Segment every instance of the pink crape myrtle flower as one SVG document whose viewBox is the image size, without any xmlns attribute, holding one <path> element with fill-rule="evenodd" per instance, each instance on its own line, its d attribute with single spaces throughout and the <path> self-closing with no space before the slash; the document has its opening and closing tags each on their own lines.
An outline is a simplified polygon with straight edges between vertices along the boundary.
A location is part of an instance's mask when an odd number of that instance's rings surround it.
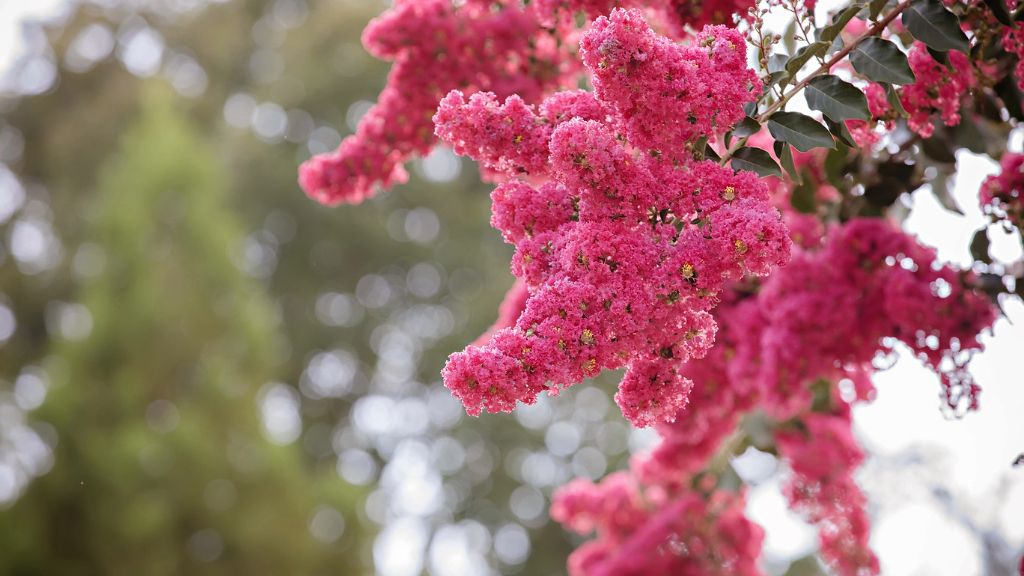
<svg viewBox="0 0 1024 576">
<path fill-rule="evenodd" d="M 742 106 L 754 98 L 751 72 L 745 66 L 743 38 L 725 27 L 707 27 L 690 46 L 679 46 L 653 32 L 638 11 L 617 10 L 597 20 L 581 41 L 585 64 L 595 75 L 596 93 L 558 93 L 535 107 L 513 97 L 502 102 L 488 93 L 467 98 L 455 91 L 444 98 L 435 117 L 437 134 L 453 148 L 480 161 L 503 181 L 493 192 L 492 222 L 516 248 L 511 270 L 526 283 L 530 294 L 516 325 L 494 333 L 489 342 L 452 355 L 442 374 L 446 384 L 471 413 L 512 410 L 518 402 L 532 403 L 540 392 L 556 391 L 607 369 L 628 368 L 615 400 L 634 425 L 645 426 L 672 419 L 683 406 L 692 383 L 678 369 L 687 359 L 702 357 L 713 344 L 716 326 L 710 312 L 726 282 L 748 275 L 764 275 L 788 258 L 790 241 L 777 210 L 771 206 L 767 187 L 754 175 L 670 152 L 711 132 L 724 130 L 742 115 Z M 648 118 L 661 119 L 662 134 Z"/>
<path fill-rule="evenodd" d="M 573 576 L 668 575 L 691 576 L 758 576 L 762 574 L 758 562 L 764 534 L 762 529 L 744 516 L 745 495 L 716 489 L 708 493 L 689 492 L 668 500 L 657 494 L 645 492 L 626 474 L 619 472 L 597 485 L 585 480 L 577 480 L 557 490 L 552 507 L 552 516 L 567 527 L 582 534 L 597 531 L 598 537 L 577 548 L 569 558 L 569 573 Z"/>
<path fill-rule="evenodd" d="M 964 99 L 977 83 L 972 64 L 966 55 L 958 51 L 951 51 L 947 53 L 950 63 L 948 67 L 934 60 L 923 43 L 915 42 L 908 55 L 908 61 L 915 77 L 915 83 L 902 87 L 899 91 L 901 103 L 909 115 L 908 122 L 909 127 L 926 139 L 934 133 L 933 119 L 937 114 L 946 126 L 957 126 L 960 122 L 960 112 Z"/>
<path fill-rule="evenodd" d="M 475 0 L 459 3 L 448 0 L 398 0 L 393 7 L 367 25 L 362 42 L 375 57 L 395 61 L 386 87 L 352 136 L 347 137 L 336 151 L 314 157 L 300 168 L 300 183 L 309 196 L 325 204 L 356 203 L 373 194 L 378 187 L 387 187 L 408 179 L 402 165 L 414 155 L 427 153 L 435 143 L 432 120 L 438 101 L 453 88 L 492 91 L 504 98 L 516 94 L 529 101 L 537 101 L 553 90 L 564 86 L 578 75 L 579 67 L 568 46 L 559 40 L 570 31 L 541 27 L 532 11 L 520 7 L 518 1 L 507 0 L 500 10 L 493 10 L 494 1 Z"/>
<path fill-rule="evenodd" d="M 880 568 L 878 560 L 869 547 L 870 523 L 866 508 L 867 500 L 852 476 L 864 459 L 864 455 L 852 432 L 852 421 L 848 405 L 840 403 L 840 414 L 811 413 L 794 422 L 796 427 L 778 432 L 776 439 L 780 454 L 791 468 L 791 475 L 783 490 L 792 508 L 804 514 L 808 520 L 819 527 L 819 538 L 822 555 L 840 576 L 862 576 L 879 574 Z"/>
<path fill-rule="evenodd" d="M 680 365 L 681 375 L 693 382 L 687 405 L 671 422 L 656 425 L 663 440 L 649 452 L 632 458 L 629 472 L 616 475 L 613 486 L 629 486 L 656 510 L 693 497 L 718 471 L 708 469 L 746 414 L 759 407 L 772 440 L 791 471 L 785 490 L 790 506 L 818 527 L 822 554 L 837 574 L 854 576 L 878 574 L 878 561 L 868 545 L 869 526 L 865 497 L 852 477 L 864 456 L 851 431 L 850 406 L 876 396 L 870 379 L 873 358 L 891 351 L 888 339 L 901 339 L 946 380 L 947 373 L 960 374 L 965 366 L 951 359 L 982 348 L 976 336 L 994 322 L 994 312 L 984 296 L 965 288 L 965 278 L 954 269 L 936 262 L 934 252 L 883 219 L 859 218 L 831 229 L 816 242 L 796 249 L 793 261 L 760 284 L 744 279 L 723 292 L 720 305 L 713 310 L 718 326 L 716 345 L 702 357 Z M 625 566 L 629 560 L 613 521 L 605 517 L 603 494 L 606 480 L 596 485 L 581 480 L 556 493 L 551 515 L 577 532 L 597 531 L 597 538 L 578 549 L 577 566 Z M 634 533 L 642 532 L 635 506 L 627 524 Z M 959 391 L 972 407 L 976 387 Z M 948 402 L 957 399 L 944 384 L 943 398 Z M 609 505 L 617 513 L 626 507 Z"/>
<path fill-rule="evenodd" d="M 396 0 L 394 6 L 372 21 L 363 32 L 363 44 L 373 56 L 394 62 L 387 84 L 375 104 L 360 122 L 354 134 L 346 137 L 337 150 L 311 158 L 300 167 L 299 183 L 310 197 L 325 204 L 358 203 L 382 189 L 408 180 L 403 164 L 415 156 L 425 154 L 437 143 L 431 120 L 440 99 L 454 89 L 470 94 L 480 91 L 492 92 L 500 100 L 515 95 L 526 103 L 539 103 L 545 96 L 577 83 L 583 71 L 576 53 L 580 28 L 573 14 L 582 12 L 591 20 L 608 14 L 618 6 L 648 8 L 646 14 L 657 21 L 659 29 L 678 40 L 707 24 L 728 24 L 732 13 L 754 5 L 751 0 L 715 0 L 709 3 L 692 0 L 537 0 L 529 3 L 518 0 Z M 728 87 L 692 85 L 689 90 L 707 90 Z M 742 38 L 736 33 L 727 40 L 743 47 Z M 735 120 L 724 117 L 718 124 L 724 126 Z M 725 65 L 719 56 L 710 65 Z M 663 38 L 663 47 L 672 43 Z"/>
<path fill-rule="evenodd" d="M 1024 229 L 1024 154 L 1014 153 L 1005 153 L 1001 160 L 1001 170 L 999 174 L 988 177 L 983 183 L 980 190 L 979 200 L 983 210 L 992 220 L 1005 222 L 1020 229 Z"/>
</svg>

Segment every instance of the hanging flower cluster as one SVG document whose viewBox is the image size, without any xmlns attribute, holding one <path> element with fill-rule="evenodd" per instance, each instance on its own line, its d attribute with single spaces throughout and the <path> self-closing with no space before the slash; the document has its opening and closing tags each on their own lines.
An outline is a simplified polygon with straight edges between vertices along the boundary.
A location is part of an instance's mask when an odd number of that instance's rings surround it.
<svg viewBox="0 0 1024 576">
<path fill-rule="evenodd" d="M 614 478 L 613 485 L 637 485 L 633 492 L 658 501 L 637 508 L 646 511 L 642 521 L 631 516 L 631 531 L 656 530 L 658 513 L 670 500 L 692 498 L 716 472 L 713 461 L 746 413 L 758 407 L 769 415 L 779 453 L 793 471 L 784 491 L 792 507 L 819 528 L 822 554 L 840 575 L 878 574 L 878 561 L 868 547 L 869 526 L 864 497 L 852 477 L 864 456 L 851 431 L 850 404 L 875 397 L 870 381 L 872 359 L 891 352 L 890 339 L 904 340 L 935 371 L 960 370 L 963 361 L 948 368 L 943 361 L 982 348 L 975 336 L 993 323 L 994 313 L 983 297 L 967 289 L 956 271 L 935 261 L 934 252 L 881 219 L 858 219 L 831 230 L 814 248 L 796 250 L 792 263 L 773 274 L 755 293 L 749 284 L 740 284 L 725 293 L 716 314 L 719 326 L 717 345 L 703 358 L 680 366 L 680 371 L 694 382 L 689 404 L 672 423 L 657 426 L 663 440 L 651 452 L 632 461 L 630 474 Z M 598 538 L 576 552 L 579 556 L 601 558 L 607 565 L 654 553 L 681 533 L 664 530 L 648 541 L 646 550 L 628 549 L 604 516 L 622 509 L 600 497 L 607 487 L 578 481 L 558 491 L 551 513 L 576 532 L 597 531 Z M 958 393 L 970 404 L 975 388 L 944 392 L 943 397 L 951 402 Z M 893 306 L 909 306 L 914 299 L 911 313 L 899 313 Z M 840 381 L 848 384 L 841 394 Z"/>
<path fill-rule="evenodd" d="M 980 190 L 980 201 L 983 211 L 995 221 L 1002 221 L 1020 229 L 1024 229 L 1024 154 L 1014 153 L 1006 153 L 1001 160 L 1001 170 L 999 174 L 988 177 L 983 183 Z"/>
<path fill-rule="evenodd" d="M 938 62 L 930 55 L 924 43 L 915 42 L 908 55 L 909 63 L 915 77 L 915 82 L 902 88 L 900 92 L 900 99 L 909 116 L 908 121 L 910 128 L 927 139 L 934 133 L 933 119 L 938 116 L 946 126 L 957 126 L 961 119 L 960 112 L 964 98 L 977 83 L 973 66 L 966 55 L 957 51 L 950 51 L 947 55 L 949 62 L 948 66 Z"/>
<path fill-rule="evenodd" d="M 363 43 L 374 56 L 395 61 L 387 83 L 377 102 L 360 122 L 356 133 L 346 138 L 336 151 L 309 159 L 301 168 L 300 183 L 309 196 L 325 204 L 356 203 L 373 194 L 378 186 L 388 187 L 408 179 L 402 164 L 414 155 L 427 153 L 435 143 L 432 118 L 439 100 L 452 89 L 489 90 L 503 97 L 515 94 L 533 102 L 574 79 L 579 68 L 572 43 L 564 40 L 572 31 L 563 28 L 553 29 L 540 26 L 533 11 L 519 7 L 518 1 L 497 2 L 478 0 L 454 3 L 450 0 L 398 0 L 392 8 L 371 22 L 364 31 Z"/>
<path fill-rule="evenodd" d="M 836 413 L 808 413 L 777 433 L 775 439 L 780 455 L 788 464 L 792 475 L 784 487 L 784 493 L 791 507 L 804 515 L 806 519 L 818 527 L 821 554 L 840 576 L 857 576 L 879 574 L 879 562 L 869 546 L 870 524 L 866 508 L 866 498 L 853 478 L 854 473 L 863 460 L 864 454 L 853 435 L 850 405 L 838 401 Z"/>
<path fill-rule="evenodd" d="M 518 402 L 532 403 L 539 393 L 576 383 L 605 369 L 628 368 L 616 398 L 625 415 L 638 427 L 672 418 L 684 406 L 691 383 L 678 368 L 688 357 L 701 357 L 714 342 L 715 323 L 709 313 L 725 283 L 748 274 L 763 275 L 788 257 L 789 239 L 777 211 L 770 205 L 767 188 L 753 173 L 736 173 L 713 162 L 693 160 L 685 145 L 705 134 L 720 132 L 742 117 L 742 106 L 753 99 L 754 75 L 746 66 L 741 35 L 725 27 L 707 27 L 690 46 L 680 46 L 653 32 L 639 11 L 614 10 L 609 18 L 600 17 L 582 39 L 583 60 L 595 77 L 596 93 L 568 92 L 548 99 L 535 109 L 514 96 L 501 103 L 491 94 L 448 94 L 435 117 L 439 138 L 507 178 L 493 193 L 493 223 L 516 248 L 512 269 L 531 291 L 516 325 L 496 332 L 486 344 L 452 355 L 443 373 L 445 382 L 471 413 L 512 410 Z"/>
<path fill-rule="evenodd" d="M 597 531 L 601 538 L 583 544 L 569 559 L 569 573 L 573 576 L 642 576 L 656 574 L 691 576 L 743 576 L 761 574 L 758 563 L 764 530 L 744 516 L 744 494 L 711 488 L 708 493 L 692 492 L 672 496 L 660 490 L 644 490 L 628 475 L 618 472 L 597 485 L 585 480 L 576 480 L 562 489 L 551 510 L 552 516 L 568 528 L 581 534 Z"/>
</svg>

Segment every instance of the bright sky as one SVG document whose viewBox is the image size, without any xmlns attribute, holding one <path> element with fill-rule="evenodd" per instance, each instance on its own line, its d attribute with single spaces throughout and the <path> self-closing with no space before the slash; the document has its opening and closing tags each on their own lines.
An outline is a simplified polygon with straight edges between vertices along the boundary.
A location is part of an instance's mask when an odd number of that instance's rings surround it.
<svg viewBox="0 0 1024 576">
<path fill-rule="evenodd" d="M 65 4 L 65 0 L 0 0 L 0 69 L 5 68 L 21 51 L 20 21 L 31 19 L 49 17 L 58 12 L 60 7 Z"/>
</svg>

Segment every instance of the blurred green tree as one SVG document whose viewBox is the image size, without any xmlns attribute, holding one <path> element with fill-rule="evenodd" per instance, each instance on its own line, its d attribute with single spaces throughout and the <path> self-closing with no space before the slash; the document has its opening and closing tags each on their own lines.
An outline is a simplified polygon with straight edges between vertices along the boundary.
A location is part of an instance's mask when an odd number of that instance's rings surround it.
<svg viewBox="0 0 1024 576">
<path fill-rule="evenodd" d="M 322 470 L 303 460 L 294 445 L 275 445 L 261 431 L 260 413 L 269 432 L 289 433 L 289 389 L 270 384 L 283 359 L 276 312 L 261 287 L 241 272 L 231 257 L 243 242 L 241 228 L 223 202 L 229 187 L 220 157 L 155 85 L 145 92 L 139 120 L 121 138 L 120 149 L 99 172 L 94 218 L 86 234 L 101 266 L 82 282 L 79 298 L 92 315 L 93 327 L 88 339 L 56 342 L 46 368 L 51 379 L 48 399 L 35 416 L 57 431 L 53 470 L 33 483 L 13 507 L 0 514 L 0 574 L 134 575 L 191 574 L 358 574 L 358 531 L 344 528 L 359 494 L 337 479 L 332 466 Z"/>
</svg>

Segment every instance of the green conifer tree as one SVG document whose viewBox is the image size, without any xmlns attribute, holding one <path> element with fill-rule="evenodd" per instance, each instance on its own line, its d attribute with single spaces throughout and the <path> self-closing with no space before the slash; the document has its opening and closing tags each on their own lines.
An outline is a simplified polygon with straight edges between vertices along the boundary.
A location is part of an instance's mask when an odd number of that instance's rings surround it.
<svg viewBox="0 0 1024 576">
<path fill-rule="evenodd" d="M 171 104 L 171 99 L 155 88 L 146 92 L 140 117 L 122 138 L 121 148 L 100 172 L 89 237 L 105 258 L 101 272 L 83 281 L 78 296 L 92 314 L 93 330 L 85 340 L 55 344 L 47 367 L 51 385 L 45 405 L 34 415 L 57 431 L 53 470 L 36 480 L 11 508 L 0 511 L 0 574 L 145 576 L 226 574 L 253 575 L 357 574 L 359 544 L 351 509 L 360 498 L 332 470 L 313 470 L 296 444 L 277 446 L 265 438 L 260 419 L 259 391 L 272 381 L 283 357 L 274 309 L 260 286 L 241 272 L 231 258 L 244 236 L 225 204 L 226 179 L 219 155 Z"/>
</svg>

